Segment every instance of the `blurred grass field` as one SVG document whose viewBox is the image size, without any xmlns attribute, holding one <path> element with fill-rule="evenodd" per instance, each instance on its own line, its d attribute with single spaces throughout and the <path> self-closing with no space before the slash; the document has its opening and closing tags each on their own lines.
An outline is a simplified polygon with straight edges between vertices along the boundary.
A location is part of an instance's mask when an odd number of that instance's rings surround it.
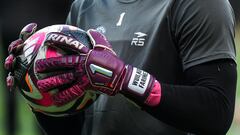
<svg viewBox="0 0 240 135">
<path fill-rule="evenodd" d="M 239 80 L 240 74 L 240 24 L 237 28 L 235 41 L 236 41 L 237 52 L 237 56 L 238 70 L 238 74 L 237 89 L 236 107 L 234 119 L 232 126 L 227 135 L 239 135 L 240 133 L 240 78 Z"/>
<path fill-rule="evenodd" d="M 33 119 L 33 114 L 32 114 L 27 106 L 23 101 L 19 95 L 18 94 L 16 95 L 18 100 L 17 104 L 18 108 L 17 109 L 18 111 L 17 116 L 18 120 L 17 125 L 18 129 L 16 131 L 16 135 L 38 135 L 38 133 L 36 131 L 36 122 L 34 118 Z M 4 94 L 5 96 L 5 79 L 3 73 L 1 72 L 3 67 L 1 65 L 0 67 L 0 114 L 0 135 L 7 135 L 6 132 L 6 125 L 4 120 L 6 116 L 6 113 L 4 109 L 5 107 Z M 239 135 L 240 133 L 240 89 L 239 91 L 240 85 L 240 79 L 238 79 L 237 97 L 236 102 L 236 110 L 238 110 L 238 112 L 236 111 L 234 120 L 232 125 L 231 128 L 227 134 L 228 135 Z M 236 37 L 237 57 L 237 63 L 240 64 L 240 25 L 237 29 L 236 33 Z M 240 75 L 240 66 L 238 66 L 238 78 Z M 3 63 L 4 58 L 0 58 L 0 63 Z M 1 52 L 2 50 L 0 49 L 0 54 L 4 54 Z"/>
</svg>

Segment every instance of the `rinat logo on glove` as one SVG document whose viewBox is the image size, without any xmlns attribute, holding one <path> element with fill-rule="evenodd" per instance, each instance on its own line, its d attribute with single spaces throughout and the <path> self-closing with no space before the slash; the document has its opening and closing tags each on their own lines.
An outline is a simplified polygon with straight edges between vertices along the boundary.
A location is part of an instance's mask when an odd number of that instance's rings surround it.
<svg viewBox="0 0 240 135">
<path fill-rule="evenodd" d="M 73 38 L 69 36 L 64 35 L 59 33 L 49 33 L 47 38 L 46 42 L 49 42 L 53 41 L 66 44 L 72 45 L 76 48 L 80 50 L 85 46 L 80 42 Z"/>
</svg>

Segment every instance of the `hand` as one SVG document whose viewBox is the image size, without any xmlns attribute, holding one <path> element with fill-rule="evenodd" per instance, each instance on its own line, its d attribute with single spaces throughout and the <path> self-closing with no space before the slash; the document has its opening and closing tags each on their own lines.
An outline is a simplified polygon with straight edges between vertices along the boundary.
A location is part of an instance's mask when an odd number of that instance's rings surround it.
<svg viewBox="0 0 240 135">
<path fill-rule="evenodd" d="M 15 82 L 21 80 L 23 76 L 21 76 L 23 72 L 24 68 L 16 68 L 16 65 L 24 65 L 22 59 L 19 57 L 22 53 L 24 45 L 24 41 L 34 33 L 36 33 L 35 32 L 37 28 L 37 24 L 33 23 L 30 23 L 24 27 L 20 33 L 19 37 L 20 38 L 14 41 L 9 45 L 8 50 L 9 55 L 5 60 L 5 65 L 4 63 L 5 69 L 9 71 L 8 77 L 6 78 L 6 82 L 9 89 L 12 90 L 15 86 Z M 20 64 L 21 63 L 23 64 Z"/>
<path fill-rule="evenodd" d="M 87 33 L 93 45 L 93 49 L 88 49 L 83 45 L 80 47 L 76 47 L 70 44 L 64 43 L 59 43 L 62 41 L 57 41 L 53 38 L 48 38 L 45 42 L 49 42 L 49 46 L 57 47 L 63 49 L 69 48 L 73 52 L 78 52 L 78 55 L 65 56 L 38 60 L 36 63 L 36 72 L 41 73 L 52 71 L 63 70 L 69 69 L 74 71 L 51 77 L 38 81 L 38 86 L 40 90 L 46 91 L 50 90 L 54 88 L 63 86 L 70 85 L 70 87 L 64 90 L 57 93 L 54 97 L 56 104 L 60 105 L 68 102 L 74 99 L 79 96 L 83 95 L 84 91 L 89 89 L 97 91 L 100 91 L 109 95 L 114 95 L 120 92 L 124 93 L 128 95 L 134 95 L 138 100 L 145 101 L 150 101 L 149 97 L 152 91 L 155 95 L 157 93 L 159 97 L 160 85 L 153 76 L 144 71 L 131 66 L 132 65 L 126 65 L 122 60 L 117 57 L 110 44 L 107 40 L 105 36 L 94 30 L 88 30 Z M 159 91 L 154 91 L 154 88 L 158 88 Z"/>
</svg>

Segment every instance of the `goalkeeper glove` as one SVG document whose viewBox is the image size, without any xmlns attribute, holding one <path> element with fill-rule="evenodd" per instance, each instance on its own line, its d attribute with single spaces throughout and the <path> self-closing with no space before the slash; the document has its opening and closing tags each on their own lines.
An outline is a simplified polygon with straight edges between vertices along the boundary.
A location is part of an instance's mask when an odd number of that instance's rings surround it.
<svg viewBox="0 0 240 135">
<path fill-rule="evenodd" d="M 6 79 L 6 82 L 9 89 L 11 90 L 16 86 L 15 81 L 20 82 L 22 79 L 24 75 L 22 74 L 25 72 L 26 68 L 24 68 L 24 61 L 19 57 L 22 53 L 24 45 L 23 42 L 35 32 L 37 28 L 37 24 L 35 23 L 31 23 L 27 25 L 20 31 L 19 39 L 18 39 L 14 41 L 9 45 L 8 50 L 9 55 L 5 60 L 5 65 L 4 63 L 5 69 L 9 71 L 8 76 Z M 19 67 L 16 67 L 17 66 Z M 20 67 L 22 68 L 19 68 Z"/>
<path fill-rule="evenodd" d="M 63 35 L 60 33 L 54 33 L 50 34 L 46 40 L 47 46 L 55 47 L 78 53 L 77 55 L 70 55 L 37 60 L 36 63 L 36 71 L 39 73 L 43 73 L 53 71 L 61 71 L 65 73 L 40 80 L 37 83 L 40 90 L 44 91 L 48 91 L 53 89 L 57 87 L 68 86 L 65 90 L 57 92 L 53 98 L 55 104 L 60 105 L 64 104 L 84 94 L 84 91 L 89 89 L 101 92 L 112 96 L 120 92 L 134 100 L 141 103 L 144 103 L 150 106 L 155 106 L 159 104 L 161 96 L 161 87 L 159 82 L 150 74 L 145 71 L 139 69 L 130 65 L 125 64 L 121 59 L 117 57 L 110 44 L 107 40 L 105 36 L 98 32 L 90 29 L 87 32 L 93 46 L 93 49 L 90 49 L 83 45 L 75 45 L 69 42 L 64 41 L 59 38 L 55 38 L 62 36 L 68 37 L 67 35 Z M 75 71 L 66 73 L 66 69 Z"/>
</svg>

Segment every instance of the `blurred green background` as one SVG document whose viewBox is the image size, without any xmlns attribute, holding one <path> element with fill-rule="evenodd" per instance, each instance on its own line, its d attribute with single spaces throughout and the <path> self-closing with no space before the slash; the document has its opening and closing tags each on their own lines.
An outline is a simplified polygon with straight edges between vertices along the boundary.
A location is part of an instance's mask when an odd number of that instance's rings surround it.
<svg viewBox="0 0 240 135">
<path fill-rule="evenodd" d="M 230 130 L 229 131 L 227 135 L 239 135 L 240 133 L 240 89 L 239 91 L 240 87 L 240 78 L 239 80 L 240 72 L 240 54 L 239 56 L 240 52 L 240 24 L 237 28 L 235 40 L 236 42 L 237 51 L 237 55 L 238 71 L 238 76 L 237 91 L 236 105 L 235 110 L 234 120 Z"/>
</svg>

